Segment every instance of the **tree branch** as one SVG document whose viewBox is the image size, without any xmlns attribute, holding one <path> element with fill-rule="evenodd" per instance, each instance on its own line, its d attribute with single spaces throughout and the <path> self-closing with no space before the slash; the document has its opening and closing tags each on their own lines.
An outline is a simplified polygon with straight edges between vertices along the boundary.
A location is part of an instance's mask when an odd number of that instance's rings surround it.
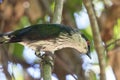
<svg viewBox="0 0 120 80">
<path fill-rule="evenodd" d="M 42 62 L 43 76 L 43 80 L 52 80 L 52 73 L 53 61 L 53 57 L 51 53 L 52 52 L 46 51 L 43 57 Z"/>
<path fill-rule="evenodd" d="M 100 69 L 100 80 L 106 80 L 105 73 L 105 66 L 106 64 L 104 56 L 104 46 L 103 48 L 101 37 L 99 32 L 99 28 L 96 16 L 95 15 L 94 9 L 93 9 L 91 0 L 83 0 L 83 2 L 87 10 L 89 17 L 91 25 L 93 36 L 95 47 L 95 48 L 97 52 L 99 61 Z"/>
<path fill-rule="evenodd" d="M 53 18 L 52 23 L 56 23 L 60 24 L 61 23 L 61 19 L 63 7 L 64 0 L 55 0 L 55 9 Z"/>
<path fill-rule="evenodd" d="M 105 46 L 106 49 L 112 45 L 118 42 L 120 42 L 120 39 L 118 39 L 114 41 Z"/>
</svg>

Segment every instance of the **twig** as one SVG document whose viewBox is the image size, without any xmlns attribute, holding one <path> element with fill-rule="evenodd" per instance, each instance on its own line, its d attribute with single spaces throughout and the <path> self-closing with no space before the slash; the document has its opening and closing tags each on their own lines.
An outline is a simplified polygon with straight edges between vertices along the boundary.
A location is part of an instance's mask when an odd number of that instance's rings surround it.
<svg viewBox="0 0 120 80">
<path fill-rule="evenodd" d="M 104 55 L 104 48 L 102 44 L 102 42 L 99 31 L 99 28 L 96 16 L 95 15 L 94 9 L 93 9 L 91 0 L 83 0 L 83 2 L 87 10 L 89 17 L 91 25 L 93 36 L 95 46 L 95 50 L 96 49 L 99 61 L 100 69 L 100 80 L 106 80 L 105 72 L 105 68 L 106 64 L 105 59 L 103 53 Z"/>
<path fill-rule="evenodd" d="M 115 44 L 115 43 L 120 41 L 120 39 L 118 39 L 105 46 L 105 48 L 107 48 L 113 44 Z"/>
<path fill-rule="evenodd" d="M 52 23 L 56 23 L 60 24 L 61 23 L 61 19 L 63 7 L 64 0 L 55 0 L 55 9 L 53 18 Z"/>
</svg>

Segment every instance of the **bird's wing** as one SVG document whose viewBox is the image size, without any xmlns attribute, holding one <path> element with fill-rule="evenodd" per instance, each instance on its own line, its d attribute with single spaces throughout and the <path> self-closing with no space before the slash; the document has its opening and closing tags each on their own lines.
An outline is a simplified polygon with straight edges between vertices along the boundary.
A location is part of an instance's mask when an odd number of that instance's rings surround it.
<svg viewBox="0 0 120 80">
<path fill-rule="evenodd" d="M 34 25 L 18 30 L 14 31 L 6 35 L 8 36 L 10 40 L 7 42 L 21 42 L 23 40 L 42 40 L 54 38 L 58 37 L 61 32 L 64 33 L 69 33 L 70 35 L 70 32 L 72 29 L 63 25 L 59 24 L 36 24 L 38 25 Z"/>
</svg>

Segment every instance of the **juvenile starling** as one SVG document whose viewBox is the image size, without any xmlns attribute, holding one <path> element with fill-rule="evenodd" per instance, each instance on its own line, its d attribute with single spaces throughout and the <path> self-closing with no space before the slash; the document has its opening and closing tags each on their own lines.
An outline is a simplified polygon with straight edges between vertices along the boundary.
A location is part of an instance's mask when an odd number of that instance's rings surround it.
<svg viewBox="0 0 120 80">
<path fill-rule="evenodd" d="M 35 55 L 39 55 L 39 52 L 42 51 L 49 51 L 53 52 L 60 49 L 65 48 L 73 48 L 77 50 L 82 54 L 87 54 L 89 56 L 87 53 L 88 51 L 88 46 L 86 40 L 81 36 L 80 32 L 73 29 L 67 26 L 59 24 L 38 24 L 34 25 L 18 30 L 11 32 L 0 34 L 0 41 L 1 45 L 3 43 L 15 43 L 17 42 L 25 46 L 27 46 L 33 49 L 37 54 Z"/>
</svg>

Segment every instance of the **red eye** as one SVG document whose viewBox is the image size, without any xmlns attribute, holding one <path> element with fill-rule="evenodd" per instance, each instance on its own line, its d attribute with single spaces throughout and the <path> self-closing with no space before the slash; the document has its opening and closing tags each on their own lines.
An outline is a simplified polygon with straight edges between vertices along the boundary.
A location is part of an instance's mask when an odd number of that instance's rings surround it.
<svg viewBox="0 0 120 80">
<path fill-rule="evenodd" d="M 87 41 L 87 44 L 90 45 L 90 41 Z"/>
</svg>

